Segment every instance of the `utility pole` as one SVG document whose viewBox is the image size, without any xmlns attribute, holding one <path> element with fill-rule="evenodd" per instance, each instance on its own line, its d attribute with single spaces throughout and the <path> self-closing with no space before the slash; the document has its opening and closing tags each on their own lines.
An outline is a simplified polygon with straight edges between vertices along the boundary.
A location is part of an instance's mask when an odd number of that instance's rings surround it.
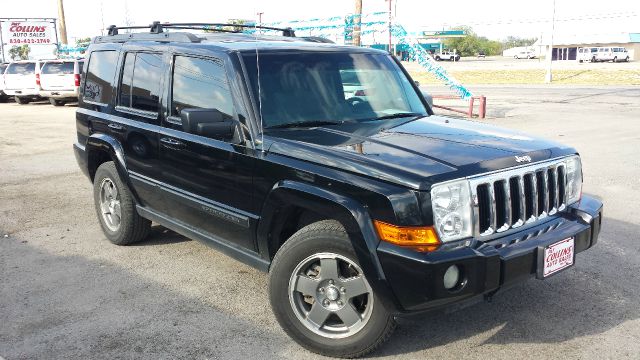
<svg viewBox="0 0 640 360">
<path fill-rule="evenodd" d="M 262 14 L 263 16 L 264 12 L 258 12 L 257 14 L 259 18 L 258 23 L 259 26 L 263 25 L 262 24 Z"/>
<path fill-rule="evenodd" d="M 546 83 L 552 83 L 552 68 L 553 46 L 553 41 L 555 21 L 555 0 L 552 0 L 552 4 L 553 4 L 551 24 L 549 45 L 547 51 L 547 70 L 545 78 Z"/>
<path fill-rule="evenodd" d="M 57 0 L 58 6 L 59 27 L 60 37 L 60 41 L 61 43 L 66 45 L 68 43 L 67 40 L 67 35 L 65 19 L 63 3 L 63 0 Z"/>
<path fill-rule="evenodd" d="M 355 0 L 355 10 L 353 30 L 353 44 L 356 46 L 361 46 L 361 26 L 362 4 L 362 0 Z"/>
<path fill-rule="evenodd" d="M 393 55 L 395 56 L 395 52 L 392 48 L 392 34 L 391 30 L 392 26 L 392 0 L 388 0 L 389 4 L 389 11 L 388 30 L 388 38 L 389 52 Z"/>
</svg>

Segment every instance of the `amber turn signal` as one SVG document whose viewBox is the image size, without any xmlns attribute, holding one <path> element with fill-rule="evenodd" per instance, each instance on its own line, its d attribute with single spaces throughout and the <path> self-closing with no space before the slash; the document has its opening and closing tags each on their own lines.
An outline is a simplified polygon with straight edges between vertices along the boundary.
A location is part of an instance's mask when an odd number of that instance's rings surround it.
<svg viewBox="0 0 640 360">
<path fill-rule="evenodd" d="M 418 251 L 425 252 L 435 251 L 441 243 L 433 227 L 407 227 L 397 226 L 376 220 L 374 220 L 374 225 L 381 240 L 397 245 L 410 247 Z"/>
</svg>

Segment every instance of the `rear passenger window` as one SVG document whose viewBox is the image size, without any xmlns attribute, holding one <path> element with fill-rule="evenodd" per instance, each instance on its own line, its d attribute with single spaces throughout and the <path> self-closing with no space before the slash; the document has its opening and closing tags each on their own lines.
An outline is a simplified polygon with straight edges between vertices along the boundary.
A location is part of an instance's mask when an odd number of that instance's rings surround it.
<svg viewBox="0 0 640 360">
<path fill-rule="evenodd" d="M 35 63 L 14 63 L 9 65 L 8 69 L 6 70 L 6 74 L 18 74 L 27 75 L 34 74 L 35 70 Z"/>
<path fill-rule="evenodd" d="M 119 105 L 135 109 L 156 113 L 158 112 L 159 100 L 161 89 L 162 63 L 162 59 L 160 54 L 145 53 L 127 53 L 123 70 L 120 88 L 120 96 Z"/>
<path fill-rule="evenodd" d="M 180 116 L 181 109 L 190 108 L 214 108 L 221 112 L 224 116 L 231 118 L 233 113 L 233 102 L 222 61 L 215 59 L 210 59 L 181 56 L 176 56 L 174 63 L 172 93 L 171 115 L 176 116 Z"/>
<path fill-rule="evenodd" d="M 103 104 L 108 104 L 113 94 L 111 83 L 115 75 L 117 59 L 118 55 L 116 51 L 96 51 L 91 53 L 88 66 L 85 85 L 82 98 L 86 101 Z"/>
<path fill-rule="evenodd" d="M 74 74 L 74 63 L 70 62 L 65 62 L 63 63 L 46 63 L 42 68 L 42 74 Z"/>
</svg>

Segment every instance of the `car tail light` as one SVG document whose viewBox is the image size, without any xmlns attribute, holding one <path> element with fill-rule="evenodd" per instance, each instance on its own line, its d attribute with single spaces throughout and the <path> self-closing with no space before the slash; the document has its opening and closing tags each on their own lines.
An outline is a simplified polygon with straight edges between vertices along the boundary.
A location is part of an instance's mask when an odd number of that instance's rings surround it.
<svg viewBox="0 0 640 360">
<path fill-rule="evenodd" d="M 80 76 L 79 74 L 75 74 L 74 77 L 75 86 L 80 86 Z"/>
<path fill-rule="evenodd" d="M 36 79 L 36 85 L 40 86 L 41 85 L 40 80 L 40 74 L 37 74 L 35 75 Z"/>
<path fill-rule="evenodd" d="M 354 95 L 355 96 L 366 96 L 366 94 L 364 90 L 357 90 Z"/>
</svg>

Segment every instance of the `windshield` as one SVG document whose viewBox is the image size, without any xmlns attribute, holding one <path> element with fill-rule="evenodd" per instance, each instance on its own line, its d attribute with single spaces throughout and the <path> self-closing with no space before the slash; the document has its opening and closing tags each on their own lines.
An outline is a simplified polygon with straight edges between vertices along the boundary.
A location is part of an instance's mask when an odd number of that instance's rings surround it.
<svg viewBox="0 0 640 360">
<path fill-rule="evenodd" d="M 409 80 L 388 55 L 340 53 L 298 52 L 294 53 L 260 53 L 259 57 L 261 113 L 264 127 L 307 126 L 348 122 L 363 122 L 386 118 L 399 117 L 410 115 L 427 115 L 427 111 Z M 257 99 L 258 89 L 258 82 L 255 52 L 248 52 L 243 57 L 250 79 L 252 90 Z"/>
</svg>

